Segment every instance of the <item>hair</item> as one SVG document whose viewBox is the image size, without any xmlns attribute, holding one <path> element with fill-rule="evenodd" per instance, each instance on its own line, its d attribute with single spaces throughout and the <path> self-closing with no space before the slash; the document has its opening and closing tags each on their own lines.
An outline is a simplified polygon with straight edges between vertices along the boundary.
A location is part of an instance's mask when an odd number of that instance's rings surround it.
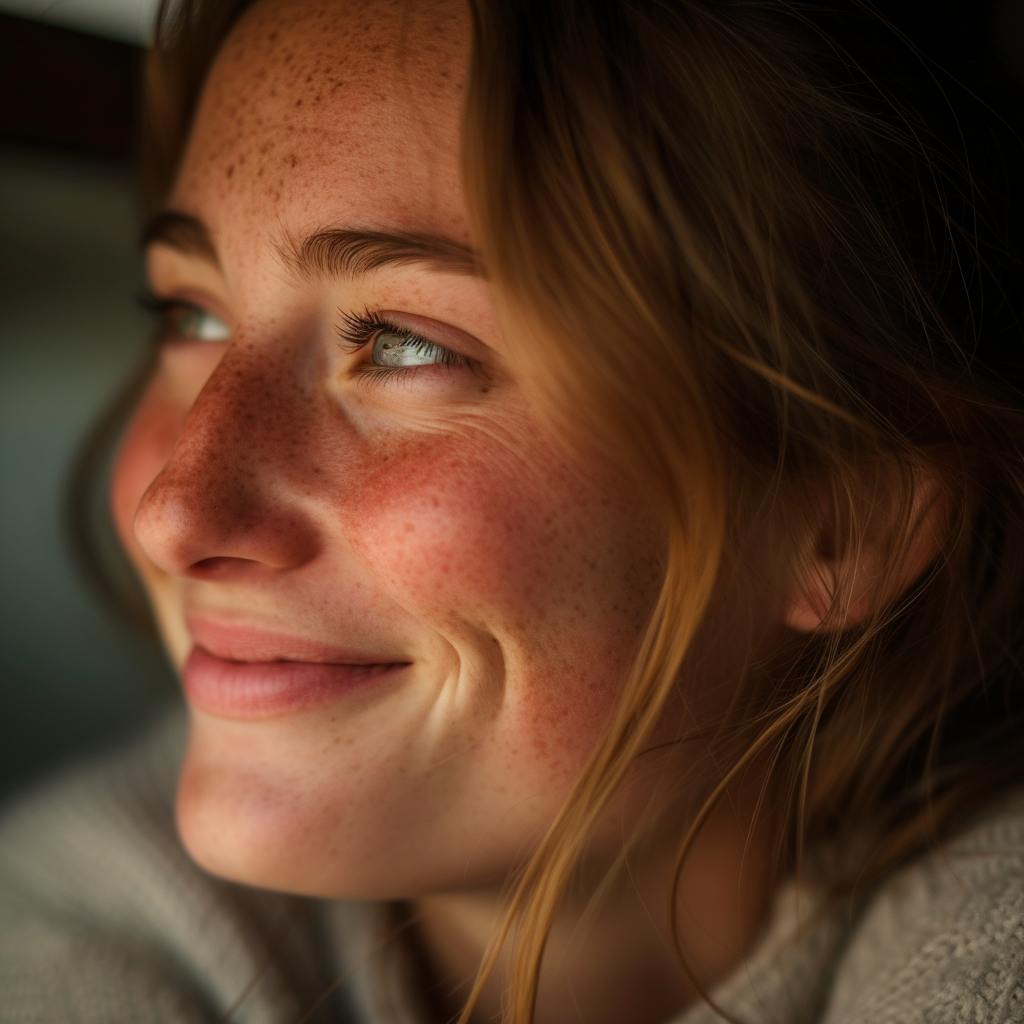
<svg viewBox="0 0 1024 1024">
<path fill-rule="evenodd" d="M 512 972 L 505 1014 L 511 1024 L 531 1021 L 546 935 L 597 819 L 642 754 L 678 683 L 721 579 L 742 569 L 744 544 L 767 534 L 799 553 L 824 519 L 832 522 L 839 575 L 824 623 L 752 676 L 723 716 L 698 734 L 716 768 L 686 781 L 698 807 L 680 837 L 680 864 L 721 795 L 755 762 L 766 764 L 783 855 L 791 865 L 805 846 L 858 841 L 862 854 L 834 868 L 828 880 L 838 893 L 869 882 L 946 835 L 980 800 L 1024 775 L 1024 481 L 1022 400 L 986 352 L 987 334 L 1017 340 L 1018 326 L 994 291 L 990 258 L 977 241 L 976 199 L 963 166 L 907 107 L 894 101 L 837 45 L 824 20 L 780 0 L 472 0 L 473 42 L 463 139 L 466 182 L 481 258 L 522 359 L 544 358 L 543 404 L 629 469 L 665 514 L 668 530 L 663 584 L 612 723 L 532 860 L 514 881 L 505 922 L 484 962 L 462 1021 L 503 949 L 512 942 Z M 144 175 L 155 206 L 171 184 L 207 72 L 224 38 L 252 0 L 183 0 L 162 5 L 147 62 Z M 930 501 L 948 508 L 938 556 L 908 590 L 901 574 Z M 846 628 L 857 551 L 870 542 L 882 546 L 882 569 L 865 616 Z"/>
</svg>

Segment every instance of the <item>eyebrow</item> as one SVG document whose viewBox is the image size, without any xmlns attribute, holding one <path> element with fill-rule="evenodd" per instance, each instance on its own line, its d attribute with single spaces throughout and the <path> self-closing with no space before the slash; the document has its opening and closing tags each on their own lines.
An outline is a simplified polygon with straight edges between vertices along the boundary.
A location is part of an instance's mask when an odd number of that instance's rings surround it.
<svg viewBox="0 0 1024 1024">
<path fill-rule="evenodd" d="M 310 277 L 329 276 L 349 277 L 365 274 L 389 264 L 424 263 L 444 272 L 481 275 L 479 260 L 472 249 L 444 237 L 421 234 L 332 229 L 315 233 L 299 242 L 290 240 L 278 248 L 286 263 L 302 275 Z"/>
<path fill-rule="evenodd" d="M 472 249 L 445 237 L 426 234 L 331 229 L 317 232 L 301 240 L 287 239 L 277 247 L 280 256 L 290 268 L 305 277 L 350 277 L 366 274 L 387 265 L 423 263 L 445 272 L 482 276 L 480 261 Z M 171 210 L 159 213 L 151 219 L 143 233 L 142 240 L 144 246 L 160 243 L 219 265 L 219 260 L 208 229 L 201 221 L 190 215 Z"/>
<path fill-rule="evenodd" d="M 200 257 L 218 266 L 219 260 L 208 229 L 198 218 L 176 211 L 169 210 L 160 212 L 150 219 L 142 233 L 141 242 L 143 248 L 159 243 L 178 250 L 183 253 Z"/>
</svg>

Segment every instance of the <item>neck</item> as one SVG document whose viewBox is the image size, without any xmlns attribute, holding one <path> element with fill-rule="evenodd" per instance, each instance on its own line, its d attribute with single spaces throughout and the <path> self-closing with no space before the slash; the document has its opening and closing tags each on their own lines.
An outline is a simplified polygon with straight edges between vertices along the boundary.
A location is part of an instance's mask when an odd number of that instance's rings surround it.
<svg viewBox="0 0 1024 1024">
<path fill-rule="evenodd" d="M 554 922 L 545 950 L 536 1006 L 535 1024 L 663 1024 L 698 996 L 677 958 L 670 939 L 668 903 L 676 850 L 666 842 L 662 849 L 629 866 L 603 894 L 598 906 L 586 906 L 588 901 L 569 900 Z M 687 965 L 705 991 L 738 965 L 761 929 L 771 891 L 770 842 L 765 826 L 752 827 L 753 815 L 740 810 L 746 802 L 724 800 L 693 846 L 681 872 L 676 915 L 678 934 Z M 418 940 L 433 984 L 439 1019 L 450 1020 L 461 1012 L 487 945 L 501 921 L 503 902 L 499 890 L 429 896 L 414 903 Z M 471 1018 L 474 1024 L 499 1020 L 508 976 L 506 958 L 486 982 Z"/>
</svg>

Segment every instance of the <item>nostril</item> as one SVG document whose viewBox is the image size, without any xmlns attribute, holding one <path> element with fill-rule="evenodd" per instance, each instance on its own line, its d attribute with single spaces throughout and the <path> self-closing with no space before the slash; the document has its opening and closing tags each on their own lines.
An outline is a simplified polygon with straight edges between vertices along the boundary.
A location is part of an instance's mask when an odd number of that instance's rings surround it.
<svg viewBox="0 0 1024 1024">
<path fill-rule="evenodd" d="M 312 558 L 319 546 L 316 524 L 299 508 L 294 507 L 276 481 L 277 467 L 272 463 L 255 466 L 243 458 L 236 459 L 228 471 L 214 446 L 183 435 L 170 459 L 147 489 L 135 511 L 134 534 L 148 560 L 171 575 L 218 581 L 262 568 L 293 569 Z"/>
<path fill-rule="evenodd" d="M 202 559 L 192 564 L 189 568 L 189 574 L 207 579 L 217 578 L 226 574 L 241 563 L 249 560 L 220 556 Z"/>
</svg>

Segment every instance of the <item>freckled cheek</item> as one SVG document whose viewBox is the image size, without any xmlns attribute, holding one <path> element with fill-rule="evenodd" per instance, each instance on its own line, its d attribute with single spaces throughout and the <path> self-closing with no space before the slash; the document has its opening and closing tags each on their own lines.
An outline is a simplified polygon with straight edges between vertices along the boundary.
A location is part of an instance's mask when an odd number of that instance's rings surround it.
<svg viewBox="0 0 1024 1024">
<path fill-rule="evenodd" d="M 428 618 L 452 617 L 473 620 L 501 609 L 507 614 L 523 614 L 531 588 L 529 582 L 541 567 L 544 555 L 530 527 L 532 515 L 544 499 L 528 479 L 516 482 L 483 463 L 466 463 L 449 455 L 420 451 L 417 455 L 392 459 L 387 468 L 351 491 L 354 500 L 346 501 L 341 512 L 347 537 L 365 561 L 400 600 Z"/>
<path fill-rule="evenodd" d="M 603 562 L 595 567 L 594 556 L 610 527 L 594 514 L 595 500 L 556 473 L 531 474 L 527 458 L 509 468 L 500 458 L 463 461 L 450 452 L 433 454 L 427 449 L 410 458 L 396 457 L 385 471 L 352 490 L 342 516 L 349 541 L 401 604 L 422 620 L 450 636 L 469 624 L 501 642 L 509 684 L 504 711 L 510 765 L 535 763 L 545 771 L 561 766 L 572 776 L 590 753 L 620 694 L 637 636 L 636 623 L 643 617 L 630 614 L 610 591 L 622 584 L 617 561 L 602 555 Z"/>
<path fill-rule="evenodd" d="M 567 788 L 575 781 L 606 729 L 621 696 L 623 679 L 616 674 L 608 673 L 600 683 L 582 680 L 573 674 L 557 675 L 549 670 L 538 673 L 521 685 L 504 730 L 509 756 L 505 770 L 510 777 L 519 771 L 544 785 L 550 783 Z"/>
</svg>

